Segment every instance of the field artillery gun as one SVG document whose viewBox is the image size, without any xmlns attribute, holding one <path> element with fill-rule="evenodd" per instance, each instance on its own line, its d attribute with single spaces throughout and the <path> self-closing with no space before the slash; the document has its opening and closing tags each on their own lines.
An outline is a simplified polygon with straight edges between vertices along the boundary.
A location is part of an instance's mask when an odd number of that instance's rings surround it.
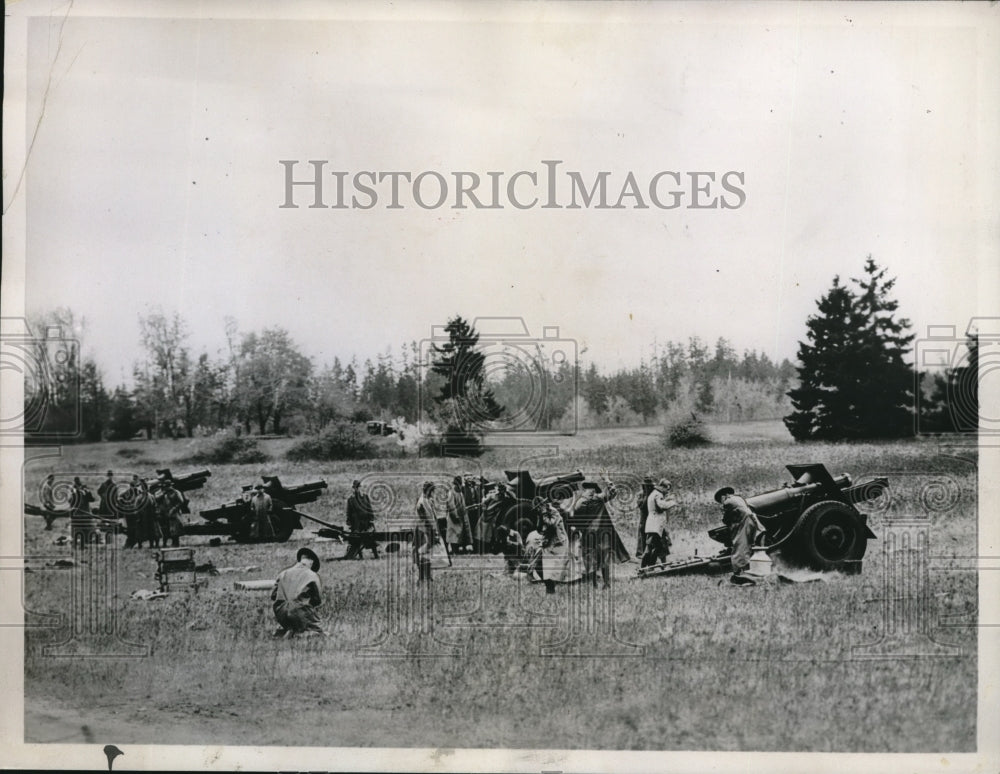
<svg viewBox="0 0 1000 774">
<path fill-rule="evenodd" d="M 239 543 L 286 542 L 295 529 L 302 529 L 302 518 L 319 521 L 313 517 L 299 511 L 296 507 L 316 501 L 328 485 L 323 479 L 289 487 L 284 486 L 278 476 L 262 476 L 262 485 L 245 485 L 237 498 L 216 508 L 201 511 L 199 515 L 205 522 L 185 525 L 184 535 L 197 535 L 227 536 Z M 270 521 L 272 530 L 257 530 L 256 517 L 252 500 L 258 486 L 262 486 L 263 491 L 271 497 Z"/>
<path fill-rule="evenodd" d="M 52 501 L 49 506 L 38 506 L 26 503 L 24 507 L 24 514 L 42 516 L 46 521 L 46 530 L 50 529 L 55 519 L 72 517 L 74 514 L 88 516 L 95 520 L 103 531 L 114 531 L 120 526 L 119 519 L 142 508 L 146 502 L 156 502 L 168 481 L 181 495 L 181 513 L 190 514 L 190 505 L 186 493 L 203 487 L 212 473 L 205 469 L 178 476 L 173 475 L 169 468 L 155 470 L 156 478 L 146 485 L 146 492 L 137 489 L 131 484 L 124 482 L 114 485 L 98 504 L 96 512 L 90 504 L 98 501 L 87 486 L 78 487 L 68 482 L 52 482 L 48 498 Z M 59 497 L 62 507 L 57 505 L 50 492 L 60 488 L 69 494 Z M 42 500 L 47 499 L 43 491 Z"/>
<path fill-rule="evenodd" d="M 834 478 L 822 464 L 786 465 L 794 481 L 778 489 L 745 498 L 765 529 L 760 546 L 770 554 L 779 554 L 784 564 L 823 571 L 838 570 L 853 574 L 860 572 L 868 540 L 877 538 L 867 525 L 867 516 L 856 507 L 879 498 L 888 487 L 888 479 L 881 476 L 855 485 L 847 473 Z M 716 555 L 673 560 L 639 569 L 639 577 L 681 574 L 726 572 L 731 570 L 732 530 L 728 525 L 720 525 L 707 532 L 712 539 L 723 544 L 725 548 Z"/>
<path fill-rule="evenodd" d="M 155 499 L 168 482 L 181 494 L 181 513 L 190 514 L 190 503 L 186 495 L 187 492 L 202 488 L 211 474 L 210 470 L 205 469 L 180 476 L 174 476 L 169 468 L 156 469 L 156 480 L 149 484 L 149 492 Z"/>
</svg>

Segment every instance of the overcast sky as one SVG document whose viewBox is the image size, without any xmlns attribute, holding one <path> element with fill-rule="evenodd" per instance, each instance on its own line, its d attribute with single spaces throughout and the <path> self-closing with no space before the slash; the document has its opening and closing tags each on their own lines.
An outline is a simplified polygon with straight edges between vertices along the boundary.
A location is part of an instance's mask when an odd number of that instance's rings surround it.
<svg viewBox="0 0 1000 774">
<path fill-rule="evenodd" d="M 200 4 L 202 18 L 37 17 L 28 24 L 28 137 L 45 106 L 27 169 L 27 308 L 71 307 L 88 320 L 87 344 L 113 384 L 141 355 L 137 318 L 156 309 L 180 313 L 192 329 L 191 347 L 213 352 L 224 343 L 224 317 L 234 316 L 243 330 L 283 326 L 317 363 L 368 356 L 428 334 L 450 316 L 523 316 L 533 334 L 555 325 L 604 369 L 636 364 L 657 341 L 725 336 L 737 347 L 793 358 L 807 318 L 835 275 L 858 276 L 868 253 L 898 277 L 897 296 L 918 333 L 931 323 L 964 326 L 972 315 L 996 312 L 982 286 L 988 275 L 983 198 L 998 173 L 985 164 L 984 89 L 981 45 L 973 15 L 881 12 L 857 6 L 784 4 L 759 13 L 712 6 L 526 6 L 446 6 L 452 21 L 384 18 L 376 21 L 211 19 L 212 3 Z M 403 209 L 284 209 L 284 159 L 301 160 L 295 175 L 308 177 L 307 159 L 324 159 L 331 171 L 357 171 L 456 172 L 545 172 L 542 160 L 561 160 L 560 174 L 578 170 L 586 181 L 606 170 L 612 202 L 631 171 L 642 189 L 658 171 L 742 172 L 745 204 L 729 209 L 627 209 L 420 209 L 404 188 Z"/>
</svg>

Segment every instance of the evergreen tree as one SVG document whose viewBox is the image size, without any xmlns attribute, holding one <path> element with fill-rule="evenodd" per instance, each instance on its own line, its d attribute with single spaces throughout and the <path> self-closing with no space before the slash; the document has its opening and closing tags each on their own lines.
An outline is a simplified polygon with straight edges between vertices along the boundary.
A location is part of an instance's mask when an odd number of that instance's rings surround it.
<svg viewBox="0 0 1000 774">
<path fill-rule="evenodd" d="M 904 360 L 915 336 L 908 332 L 911 323 L 906 319 L 894 319 L 899 303 L 889 296 L 896 279 L 885 279 L 886 269 L 880 269 L 869 254 L 866 260 L 863 278 L 852 280 L 858 288 L 858 307 L 868 323 L 860 332 L 857 356 L 849 358 L 844 362 L 845 367 L 854 367 L 858 394 L 857 403 L 858 421 L 865 430 L 863 437 L 876 438 L 890 438 L 913 434 L 913 371 Z"/>
<path fill-rule="evenodd" d="M 895 280 L 885 280 L 884 273 L 869 256 L 865 266 L 865 278 L 854 281 L 860 294 L 842 285 L 836 276 L 832 288 L 818 303 L 818 313 L 807 320 L 807 342 L 800 342 L 798 357 L 799 386 L 788 392 L 794 411 L 783 420 L 795 440 L 827 440 L 898 437 L 912 431 L 911 406 L 912 376 L 903 359 L 913 337 L 906 332 L 909 321 L 893 317 L 898 305 L 889 295 Z"/>
<path fill-rule="evenodd" d="M 503 415 L 503 407 L 496 401 L 493 391 L 486 385 L 484 374 L 485 355 L 478 349 L 479 336 L 473 326 L 459 316 L 448 320 L 445 330 L 450 338 L 441 345 L 433 344 L 434 357 L 431 370 L 445 379 L 434 401 L 440 406 L 451 405 L 449 423 L 462 430 L 483 429 Z"/>
<path fill-rule="evenodd" d="M 949 368 L 943 373 L 934 373 L 930 395 L 921 403 L 920 432 L 943 433 L 977 433 L 979 422 L 979 374 L 978 370 L 979 348 L 979 333 L 969 333 L 965 344 L 967 353 L 958 359 L 957 364 Z"/>
<path fill-rule="evenodd" d="M 142 426 L 137 417 L 135 404 L 130 394 L 122 385 L 115 389 L 111 398 L 109 430 L 109 440 L 118 441 L 132 439 Z"/>
</svg>

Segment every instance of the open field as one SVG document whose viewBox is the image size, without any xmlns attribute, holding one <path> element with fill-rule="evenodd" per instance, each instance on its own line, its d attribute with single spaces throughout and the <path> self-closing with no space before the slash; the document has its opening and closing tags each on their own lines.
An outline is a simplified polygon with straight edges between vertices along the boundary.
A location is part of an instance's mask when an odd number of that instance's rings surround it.
<svg viewBox="0 0 1000 774">
<path fill-rule="evenodd" d="M 89 741 L 88 736 L 132 743 L 264 745 L 959 752 L 975 749 L 977 658 L 975 628 L 942 623 L 975 621 L 976 575 L 952 568 L 952 559 L 976 554 L 976 451 L 943 454 L 932 442 L 800 446 L 784 439 L 772 426 L 716 428 L 717 445 L 694 451 L 665 450 L 653 430 L 585 431 L 570 439 L 553 438 L 560 454 L 526 462 L 535 473 L 580 469 L 629 481 L 650 472 L 670 476 L 682 507 L 672 526 L 676 556 L 716 551 L 705 531 L 719 522 L 711 492 L 726 483 L 750 494 L 781 485 L 788 462 L 824 462 L 833 474 L 889 475 L 893 494 L 869 509 L 872 530 L 882 538 L 889 518 L 925 518 L 932 560 L 927 584 L 905 581 L 915 604 L 904 608 L 905 624 L 948 648 L 911 636 L 918 657 L 867 659 L 856 649 L 895 631 L 885 580 L 899 575 L 896 555 L 883 556 L 884 538 L 870 545 L 861 576 L 829 575 L 824 582 L 733 587 L 722 577 L 632 579 L 636 564 L 619 565 L 611 592 L 563 586 L 547 597 L 543 587 L 507 578 L 500 557 L 456 558 L 454 568 L 435 572 L 431 617 L 393 618 L 388 571 L 404 569 L 398 592 L 407 600 L 415 570 L 405 561 L 340 562 L 344 545 L 316 540 L 309 526 L 286 544 L 208 546 L 206 538 L 190 538 L 199 563 L 261 569 L 213 578 L 196 596 L 181 592 L 153 602 L 131 601 L 130 591 L 155 588 L 151 550 L 116 551 L 118 596 L 113 603 L 120 638 L 149 647 L 143 658 L 51 658 L 42 648 L 68 638 L 69 631 L 38 628 L 26 631 L 25 696 L 27 741 Z M 491 479 L 538 453 L 527 448 L 490 451 L 479 461 L 388 459 L 349 463 L 289 463 L 279 458 L 287 440 L 263 442 L 274 463 L 214 466 L 206 488 L 190 494 L 194 510 L 218 505 L 261 474 L 279 474 L 287 484 L 323 477 L 331 488 L 304 511 L 341 524 L 350 480 L 360 476 L 387 493 L 386 509 L 407 514 L 424 477 L 480 468 Z M 327 596 L 321 615 L 330 637 L 276 641 L 267 593 L 232 591 L 234 578 L 273 578 L 305 543 L 318 551 Z M 173 462 L 192 453 L 187 440 L 66 447 L 63 456 L 25 464 L 25 500 L 37 503 L 37 486 L 45 473 L 88 476 L 94 484 L 109 466 L 122 476 L 168 463 L 179 474 L 194 467 Z M 70 550 L 52 544 L 68 525 L 44 532 L 41 518 L 26 517 L 25 547 L 32 572 L 25 575 L 26 609 L 67 613 L 74 571 L 44 567 Z M 632 551 L 638 514 L 626 496 L 615 507 L 615 523 Z M 391 622 L 401 620 L 401 634 L 387 638 Z M 139 450 L 130 459 L 118 454 L 124 446 Z"/>
</svg>

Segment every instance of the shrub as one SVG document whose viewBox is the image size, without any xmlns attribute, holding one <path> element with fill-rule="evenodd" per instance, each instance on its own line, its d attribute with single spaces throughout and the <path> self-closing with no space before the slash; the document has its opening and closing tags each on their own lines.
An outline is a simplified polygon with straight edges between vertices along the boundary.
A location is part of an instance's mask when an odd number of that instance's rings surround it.
<svg viewBox="0 0 1000 774">
<path fill-rule="evenodd" d="M 693 412 L 689 417 L 676 420 L 666 426 L 665 443 L 668 447 L 677 448 L 688 448 L 709 445 L 711 441 L 705 423 Z"/>
<path fill-rule="evenodd" d="M 363 459 L 377 456 L 375 444 L 371 440 L 364 426 L 358 423 L 338 422 L 325 427 L 319 434 L 307 437 L 294 444 L 286 453 L 286 458 L 292 461 L 318 460 L 322 461 Z"/>
<path fill-rule="evenodd" d="M 222 431 L 211 443 L 206 449 L 195 454 L 188 458 L 189 462 L 199 464 L 252 464 L 268 461 L 268 456 L 259 448 L 257 439 L 252 437 L 238 436 L 230 431 Z"/>
</svg>

